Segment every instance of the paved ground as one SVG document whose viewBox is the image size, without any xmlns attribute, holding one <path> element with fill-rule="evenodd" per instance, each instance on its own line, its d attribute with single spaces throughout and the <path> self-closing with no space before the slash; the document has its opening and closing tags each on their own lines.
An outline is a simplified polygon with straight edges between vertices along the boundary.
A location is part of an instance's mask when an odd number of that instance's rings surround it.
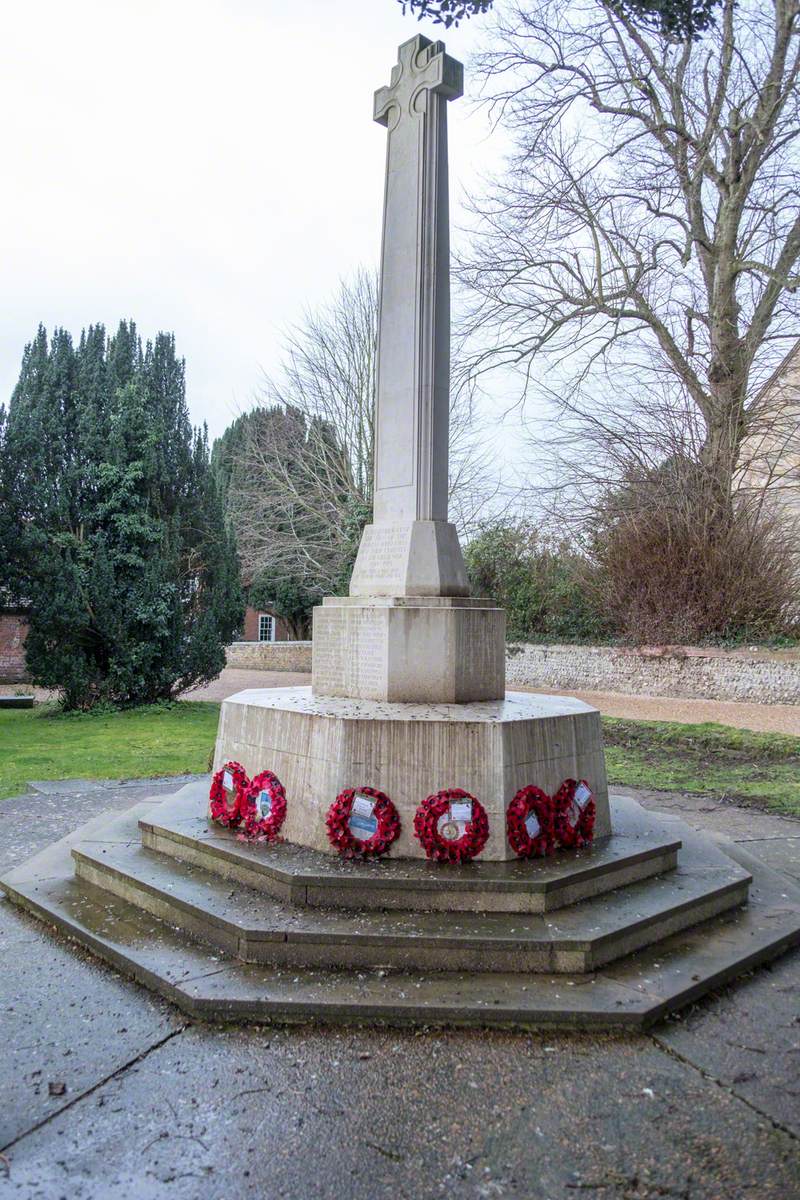
<svg viewBox="0 0 800 1200">
<path fill-rule="evenodd" d="M 800 953 L 793 954 L 646 1035 L 622 1038 L 469 1032 L 219 1028 L 192 1022 L 3 903 L 0 907 L 0 1029 L 0 1150 L 0 1197 L 91 1200 L 184 1200 L 250 1197 L 344 1200 L 445 1197 L 628 1200 L 798 1200 L 800 1193 Z M 174 789 L 175 781 L 119 786 L 71 781 L 3 802 L 0 867 L 19 861 L 100 811 L 124 808 L 146 794 Z M 653 807 L 668 807 L 696 826 L 727 833 L 800 882 L 800 822 L 694 798 L 651 794 L 639 797 Z"/>
<path fill-rule="evenodd" d="M 766 705 L 639 695 L 631 696 L 618 693 L 596 692 L 572 692 L 576 696 L 598 708 L 604 715 L 647 720 L 663 720 L 690 723 L 714 722 L 758 731 L 787 733 L 800 736 L 800 705 Z M 310 685 L 310 675 L 303 673 L 273 672 L 227 668 L 210 684 L 187 693 L 185 699 L 220 700 L 243 689 Z M 0 685 L 0 694 L 11 694 L 20 689 L 18 685 Z M 34 691 L 38 699 L 46 699 L 51 694 L 39 689 L 27 689 Z M 530 688 L 524 690 L 556 693 L 556 689 Z"/>
</svg>

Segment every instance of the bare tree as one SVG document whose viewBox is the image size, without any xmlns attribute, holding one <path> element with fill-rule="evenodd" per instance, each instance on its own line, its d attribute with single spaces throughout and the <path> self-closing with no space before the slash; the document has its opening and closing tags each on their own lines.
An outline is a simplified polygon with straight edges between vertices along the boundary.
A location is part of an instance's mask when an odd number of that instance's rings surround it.
<svg viewBox="0 0 800 1200">
<path fill-rule="evenodd" d="M 700 41 L 681 41 L 641 28 L 614 6 L 599 6 L 592 0 L 563 4 L 550 0 L 517 1 L 500 9 L 492 43 L 482 59 L 487 101 L 512 134 L 515 148 L 508 173 L 480 206 L 474 253 L 461 269 L 475 299 L 470 323 L 482 341 L 474 365 L 477 372 L 502 363 L 522 371 L 524 394 L 536 391 L 555 405 L 557 448 L 570 459 L 572 480 L 588 488 L 678 454 L 703 465 L 703 503 L 718 521 L 731 520 L 743 446 L 774 423 L 774 405 L 765 405 L 763 385 L 798 331 L 800 91 L 800 6 L 796 0 L 723 0 L 716 23 Z"/>
<path fill-rule="evenodd" d="M 302 324 L 288 331 L 281 373 L 265 382 L 262 406 L 248 417 L 247 428 L 229 491 L 228 507 L 244 568 L 250 578 L 266 575 L 276 586 L 305 590 L 308 607 L 322 595 L 346 589 L 364 524 L 370 519 L 372 504 L 378 289 L 376 273 L 363 270 L 341 286 L 332 303 L 306 314 Z M 451 406 L 451 478 L 452 518 L 465 533 L 475 524 L 496 486 L 480 447 L 468 390 L 460 389 Z"/>
</svg>

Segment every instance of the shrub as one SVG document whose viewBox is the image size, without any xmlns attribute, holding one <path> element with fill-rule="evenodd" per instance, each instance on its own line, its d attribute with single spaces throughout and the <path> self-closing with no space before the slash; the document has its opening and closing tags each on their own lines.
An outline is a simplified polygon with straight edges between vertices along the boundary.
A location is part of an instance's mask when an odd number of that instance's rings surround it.
<svg viewBox="0 0 800 1200">
<path fill-rule="evenodd" d="M 591 580 L 596 600 L 622 638 L 633 643 L 678 644 L 714 640 L 755 640 L 791 631 L 796 625 L 796 546 L 791 529 L 760 497 L 737 496 L 726 503 L 711 489 L 699 464 L 674 458 L 656 471 L 630 476 L 621 487 L 608 494 L 600 508 L 592 543 L 593 558 L 597 569 Z"/>
<path fill-rule="evenodd" d="M 186 407 L 183 361 L 176 357 L 173 337 L 163 333 L 143 348 L 133 325 L 123 322 L 110 340 L 101 325 L 89 328 L 76 348 L 65 330 L 57 330 L 49 342 L 43 328 L 25 351 L 20 378 L 6 414 L 0 414 L 0 507 L 8 519 L 0 522 L 0 585 L 25 602 L 30 615 L 25 658 L 34 683 L 59 690 L 67 710 L 152 704 L 217 676 L 225 664 L 224 647 L 242 618 L 242 601 L 235 550 L 224 528 L 221 505 L 210 469 L 206 435 L 191 428 Z"/>
<path fill-rule="evenodd" d="M 569 543 L 546 538 L 530 525 L 499 522 L 485 528 L 467 547 L 465 557 L 473 594 L 490 598 L 506 609 L 508 639 L 522 641 L 585 641 L 604 640 L 609 632 L 591 595 L 588 560 Z"/>
</svg>

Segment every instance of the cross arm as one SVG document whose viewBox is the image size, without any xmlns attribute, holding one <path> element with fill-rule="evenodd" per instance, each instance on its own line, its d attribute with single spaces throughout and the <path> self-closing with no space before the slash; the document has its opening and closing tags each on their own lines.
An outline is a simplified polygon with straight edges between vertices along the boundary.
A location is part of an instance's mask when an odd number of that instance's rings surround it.
<svg viewBox="0 0 800 1200">
<path fill-rule="evenodd" d="M 447 99 L 456 99 L 463 94 L 463 66 L 459 61 L 446 54 L 443 41 L 431 42 L 420 34 L 401 45 L 399 52 L 399 62 L 393 69 L 390 85 L 379 89 L 375 92 L 373 115 L 375 120 L 384 125 L 388 124 L 390 108 L 406 109 L 413 96 L 423 89 L 440 94 Z"/>
</svg>

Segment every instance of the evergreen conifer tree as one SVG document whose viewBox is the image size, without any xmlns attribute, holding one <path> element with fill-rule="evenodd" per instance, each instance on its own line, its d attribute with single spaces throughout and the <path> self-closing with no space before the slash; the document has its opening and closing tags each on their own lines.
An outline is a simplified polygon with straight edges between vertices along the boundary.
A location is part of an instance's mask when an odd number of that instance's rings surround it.
<svg viewBox="0 0 800 1200">
<path fill-rule="evenodd" d="M 124 321 L 111 339 L 100 325 L 88 328 L 75 348 L 67 331 L 57 329 L 49 342 L 43 327 L 25 351 L 20 377 L 6 414 L 0 413 L 0 560 L 3 564 L 0 586 L 29 607 L 30 623 L 25 658 L 34 683 L 60 690 L 66 708 L 88 709 L 102 702 L 120 706 L 170 699 L 187 687 L 215 678 L 224 665 L 224 648 L 242 619 L 242 601 L 235 548 L 223 520 L 221 502 L 210 467 L 207 435 L 192 429 L 185 400 L 184 363 L 176 356 L 173 336 L 161 333 L 143 348 L 134 323 Z"/>
</svg>

